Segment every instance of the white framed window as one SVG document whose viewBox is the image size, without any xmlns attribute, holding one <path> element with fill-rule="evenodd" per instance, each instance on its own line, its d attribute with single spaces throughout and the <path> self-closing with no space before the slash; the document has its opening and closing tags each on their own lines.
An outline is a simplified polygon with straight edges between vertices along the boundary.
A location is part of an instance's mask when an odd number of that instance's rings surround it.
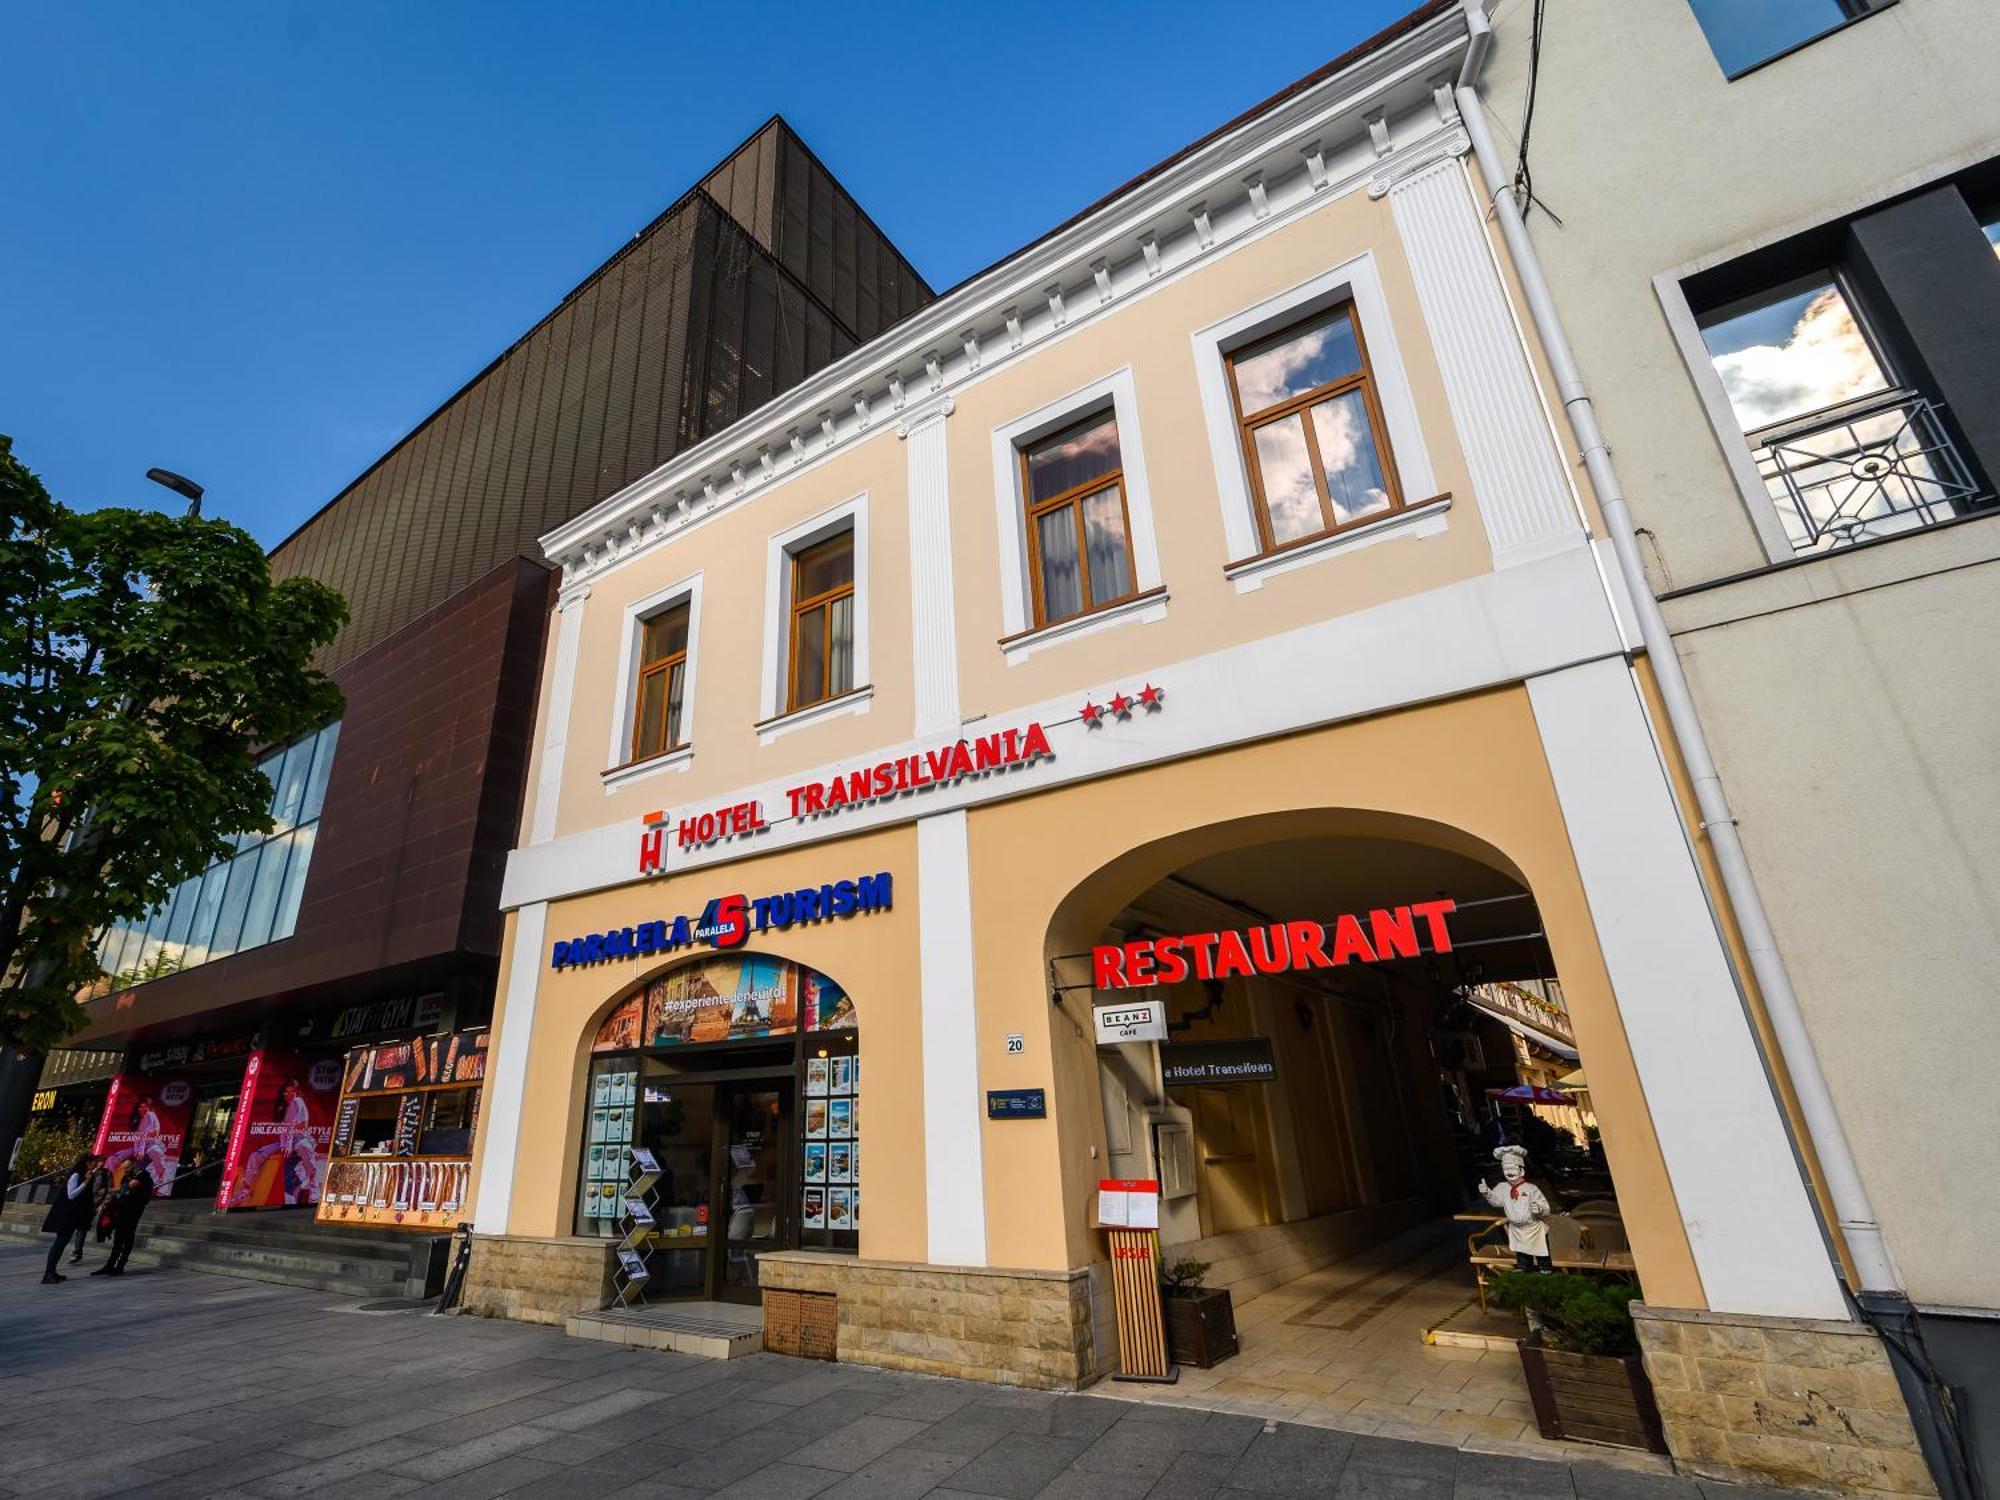
<svg viewBox="0 0 2000 1500">
<path fill-rule="evenodd" d="M 1209 434 L 1229 558 L 1227 567 L 1239 590 L 1257 587 L 1263 576 L 1399 532 L 1425 533 L 1443 529 L 1445 505 L 1436 502 L 1435 478 L 1373 255 L 1365 253 L 1192 334 L 1198 384 Z M 1360 510 L 1347 518 L 1331 494 L 1327 464 L 1308 459 L 1306 472 L 1315 478 L 1314 517 L 1329 513 L 1336 521 L 1303 528 L 1296 538 L 1280 533 L 1276 544 L 1262 476 L 1253 472 L 1246 431 L 1259 417 L 1241 401 L 1236 356 L 1268 362 L 1322 326 L 1344 333 L 1355 345 L 1356 378 L 1365 379 L 1365 397 L 1350 392 L 1345 399 L 1380 425 L 1371 461 L 1386 467 L 1381 488 L 1397 499 L 1375 516 Z M 1282 411 L 1283 403 L 1273 396 L 1271 410 Z"/>
<path fill-rule="evenodd" d="M 685 768 L 691 759 L 694 739 L 702 574 L 698 572 L 626 605 L 620 620 L 619 669 L 604 776 L 607 792 L 657 771 Z"/>
<path fill-rule="evenodd" d="M 1003 615 L 1003 648 L 1011 666 L 1053 642 L 1125 622 L 1163 619 L 1166 607 L 1133 373 L 1127 366 L 992 430 L 992 445 Z"/>
<path fill-rule="evenodd" d="M 872 693 L 869 658 L 869 613 L 867 497 L 864 492 L 771 538 L 767 550 L 765 638 L 760 699 L 764 714 L 757 726 L 762 744 L 809 723 L 842 714 L 865 712 Z"/>
</svg>

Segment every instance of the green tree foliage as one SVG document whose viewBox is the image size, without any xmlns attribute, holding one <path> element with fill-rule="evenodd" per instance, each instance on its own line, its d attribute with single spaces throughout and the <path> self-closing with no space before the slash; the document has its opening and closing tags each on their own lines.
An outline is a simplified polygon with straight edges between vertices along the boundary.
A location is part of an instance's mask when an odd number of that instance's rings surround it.
<svg viewBox="0 0 2000 1500">
<path fill-rule="evenodd" d="M 123 509 L 77 512 L 54 501 L 0 435 L 0 840 L 0 1043 L 41 1050 L 72 1033 L 85 1019 L 76 993 L 103 979 L 91 944 L 109 920 L 138 916 L 229 850 L 229 837 L 268 828 L 269 783 L 255 766 L 255 752 L 313 729 L 341 712 L 341 694 L 310 660 L 345 621 L 345 603 L 337 592 L 307 578 L 272 582 L 265 554 L 251 536 L 228 523 Z"/>
</svg>

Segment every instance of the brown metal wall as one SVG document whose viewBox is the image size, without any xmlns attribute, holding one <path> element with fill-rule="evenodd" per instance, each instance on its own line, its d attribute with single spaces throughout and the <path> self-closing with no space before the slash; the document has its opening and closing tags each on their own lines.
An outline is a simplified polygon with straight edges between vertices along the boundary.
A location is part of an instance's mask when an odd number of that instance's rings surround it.
<svg viewBox="0 0 2000 1500">
<path fill-rule="evenodd" d="M 500 947 L 499 889 L 525 786 L 533 730 L 534 698 L 554 575 L 538 563 L 515 557 L 335 674 L 347 704 L 294 936 L 174 974 L 88 1004 L 91 1022 L 79 1039 L 141 1032 L 155 1037 L 215 1030 L 233 1010 L 232 1025 L 305 1002 L 358 1003 L 387 994 L 456 988 L 464 980 L 477 995 L 488 994 Z"/>
<path fill-rule="evenodd" d="M 274 575 L 310 575 L 343 590 L 351 622 L 320 658 L 331 669 L 354 659 L 512 556 L 535 552 L 535 538 L 652 470 L 687 446 L 733 423 L 930 300 L 931 290 L 782 120 L 772 121 L 565 299 L 561 305 L 274 552 Z"/>
</svg>

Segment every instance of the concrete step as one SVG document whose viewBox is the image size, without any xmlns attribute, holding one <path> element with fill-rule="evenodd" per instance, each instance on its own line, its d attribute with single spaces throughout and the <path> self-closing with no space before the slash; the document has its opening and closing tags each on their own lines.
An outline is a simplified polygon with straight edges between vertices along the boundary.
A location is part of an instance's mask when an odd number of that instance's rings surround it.
<svg viewBox="0 0 2000 1500">
<path fill-rule="evenodd" d="M 162 1201 L 150 1207 L 140 1226 L 132 1257 L 134 1265 L 164 1266 L 370 1298 L 420 1297 L 431 1291 L 443 1258 L 432 1253 L 437 1237 L 315 1224 L 305 1209 L 220 1215 L 209 1205 Z M 8 1205 L 0 1215 L 0 1234 L 39 1239 L 46 1205 Z M 87 1262 L 101 1258 L 87 1251 Z"/>
<path fill-rule="evenodd" d="M 763 1315 L 760 1307 L 708 1302 L 666 1302 L 572 1314 L 565 1321 L 565 1332 L 572 1337 L 678 1352 L 708 1358 L 729 1359 L 757 1352 L 763 1348 Z"/>
</svg>

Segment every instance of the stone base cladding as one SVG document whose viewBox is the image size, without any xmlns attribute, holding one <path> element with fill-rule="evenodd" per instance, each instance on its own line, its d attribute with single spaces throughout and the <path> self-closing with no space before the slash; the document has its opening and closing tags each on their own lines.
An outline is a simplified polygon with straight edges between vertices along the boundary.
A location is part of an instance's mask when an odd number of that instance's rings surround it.
<svg viewBox="0 0 2000 1500">
<path fill-rule="evenodd" d="M 1106 1348 L 1098 1332 L 1097 1283 L 1109 1281 L 1089 1268 L 1066 1271 L 1009 1270 L 860 1260 L 821 1252 L 793 1251 L 760 1256 L 759 1277 L 767 1288 L 833 1293 L 836 1299 L 838 1360 L 1046 1389 L 1074 1389 L 1107 1373 L 1116 1350 Z"/>
<path fill-rule="evenodd" d="M 611 1241 L 579 1238 L 544 1238 L 474 1234 L 462 1305 L 467 1313 L 561 1326 L 571 1313 L 598 1311 L 613 1297 L 614 1246 Z"/>
<path fill-rule="evenodd" d="M 1435 1211 L 1421 1199 L 1405 1199 L 1289 1223 L 1265 1226 L 1161 1246 L 1163 1265 L 1194 1259 L 1209 1264 L 1203 1284 L 1212 1289 L 1229 1289 L 1238 1304 L 1365 1248 L 1375 1246 L 1438 1217 Z"/>
<path fill-rule="evenodd" d="M 1919 1448 L 1901 1391 L 1879 1337 L 1863 1324 L 1652 1307 L 1634 1303 L 1632 1311 L 1672 1454 L 1683 1470 L 1706 1477 L 1868 1496 L 1935 1496 L 1937 1491 Z"/>
</svg>

